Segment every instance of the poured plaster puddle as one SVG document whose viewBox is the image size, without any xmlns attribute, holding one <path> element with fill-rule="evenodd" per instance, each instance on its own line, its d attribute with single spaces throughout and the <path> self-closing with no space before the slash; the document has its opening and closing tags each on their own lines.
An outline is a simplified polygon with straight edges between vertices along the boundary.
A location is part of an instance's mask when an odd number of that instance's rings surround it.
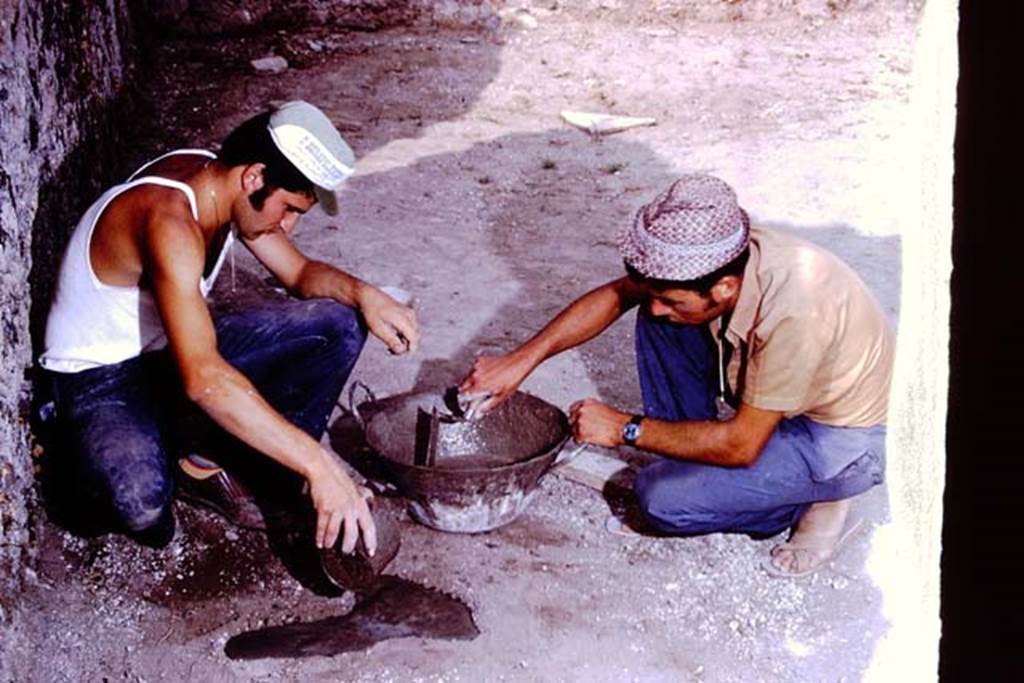
<svg viewBox="0 0 1024 683">
<path fill-rule="evenodd" d="M 370 558 L 360 540 L 355 552 L 345 555 L 333 550 L 321 551 L 320 558 L 324 575 L 338 587 L 354 591 L 356 598 L 356 605 L 345 614 L 307 622 L 298 622 L 244 632 L 231 638 L 225 645 L 225 652 L 231 659 L 294 658 L 313 656 L 328 656 L 367 649 L 383 640 L 408 637 L 457 640 L 473 639 L 480 634 L 469 607 L 459 599 L 437 590 L 396 576 L 380 574 L 398 552 L 400 545 L 399 517 L 404 515 L 404 504 L 396 499 L 378 498 L 371 505 L 377 523 L 378 545 L 376 554 Z"/>
<path fill-rule="evenodd" d="M 480 633 L 468 606 L 460 600 L 442 592 L 395 576 L 382 576 L 373 592 L 360 597 L 353 609 L 346 614 L 310 622 L 288 624 L 244 632 L 231 638 L 225 645 L 225 653 L 230 659 L 293 658 L 315 656 L 329 656 L 366 649 L 386 639 L 412 637 L 457 640 L 472 640 Z"/>
</svg>

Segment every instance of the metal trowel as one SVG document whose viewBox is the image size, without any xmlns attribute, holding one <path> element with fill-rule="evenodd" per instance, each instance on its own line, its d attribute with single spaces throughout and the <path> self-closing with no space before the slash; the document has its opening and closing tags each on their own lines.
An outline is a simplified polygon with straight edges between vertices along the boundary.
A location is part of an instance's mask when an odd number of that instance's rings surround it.
<svg viewBox="0 0 1024 683">
<path fill-rule="evenodd" d="M 480 408 L 486 402 L 494 395 L 490 392 L 481 392 L 470 394 L 462 394 L 457 386 L 451 386 L 444 391 L 443 400 L 445 406 L 454 418 L 462 420 L 473 420 L 481 417 Z"/>
<path fill-rule="evenodd" d="M 421 467 L 432 467 L 436 461 L 437 450 L 439 435 L 439 415 L 436 407 L 432 408 L 430 412 L 421 407 L 417 407 L 416 431 L 414 448 L 413 465 Z"/>
</svg>

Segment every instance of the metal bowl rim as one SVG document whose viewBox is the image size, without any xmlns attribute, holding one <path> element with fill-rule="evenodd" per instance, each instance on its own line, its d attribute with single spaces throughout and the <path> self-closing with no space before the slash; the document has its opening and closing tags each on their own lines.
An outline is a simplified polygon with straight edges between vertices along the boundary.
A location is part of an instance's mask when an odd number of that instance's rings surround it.
<svg viewBox="0 0 1024 683">
<path fill-rule="evenodd" d="M 428 467 L 400 462 L 386 456 L 370 442 L 369 425 L 376 415 L 369 417 L 362 428 L 368 445 L 374 454 L 389 465 L 420 473 L 436 473 L 440 472 L 456 474 L 475 474 L 498 473 L 532 464 L 537 460 L 549 457 L 552 453 L 557 454 L 569 439 L 571 435 L 568 419 L 564 412 L 559 408 L 541 398 L 527 392 L 516 392 L 541 402 L 554 409 L 558 416 L 560 425 L 564 430 L 564 435 L 550 446 L 527 458 L 502 465 L 491 467 L 456 468 L 450 467 Z M 432 396 L 433 392 L 413 392 L 415 393 L 399 394 L 363 403 L 359 408 L 364 409 L 374 404 L 380 404 L 393 399 L 401 398 L 410 399 L 416 396 Z"/>
</svg>

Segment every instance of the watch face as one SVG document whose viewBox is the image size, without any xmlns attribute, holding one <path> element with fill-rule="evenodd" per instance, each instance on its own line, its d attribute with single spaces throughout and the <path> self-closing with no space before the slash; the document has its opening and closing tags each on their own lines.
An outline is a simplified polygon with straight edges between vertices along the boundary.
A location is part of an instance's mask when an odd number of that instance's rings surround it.
<svg viewBox="0 0 1024 683">
<path fill-rule="evenodd" d="M 635 442 L 640 434 L 640 425 L 631 422 L 626 424 L 623 429 L 623 437 L 626 442 L 631 443 Z"/>
</svg>

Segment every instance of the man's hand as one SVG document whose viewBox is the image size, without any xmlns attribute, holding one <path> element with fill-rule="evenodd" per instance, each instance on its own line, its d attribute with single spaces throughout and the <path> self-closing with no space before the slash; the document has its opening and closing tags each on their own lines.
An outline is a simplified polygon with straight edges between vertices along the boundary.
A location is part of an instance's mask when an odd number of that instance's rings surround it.
<svg viewBox="0 0 1024 683">
<path fill-rule="evenodd" d="M 410 307 L 402 304 L 378 288 L 364 283 L 360 288 L 357 304 L 371 333 L 383 341 L 390 351 L 395 354 L 418 351 L 420 335 L 415 311 Z"/>
<path fill-rule="evenodd" d="M 356 485 L 333 456 L 322 449 L 322 458 L 312 467 L 308 478 L 311 499 L 317 514 L 315 541 L 318 548 L 333 548 L 339 534 L 343 530 L 342 552 L 349 553 L 353 552 L 361 532 L 366 550 L 371 556 L 375 553 L 377 542 L 375 525 L 366 500 L 369 496 L 369 491 Z"/>
<path fill-rule="evenodd" d="M 595 399 L 586 399 L 575 403 L 570 406 L 569 413 L 570 423 L 574 439 L 580 443 L 588 443 L 600 446 L 611 447 L 616 447 L 623 444 L 622 431 L 625 425 L 629 422 L 631 415 L 617 410 Z"/>
<path fill-rule="evenodd" d="M 535 366 L 531 362 L 519 354 L 514 352 L 503 356 L 478 356 L 471 371 L 463 380 L 459 386 L 460 393 L 464 398 L 472 400 L 474 396 L 491 396 L 477 407 L 476 414 L 483 414 L 495 408 L 510 397 Z"/>
<path fill-rule="evenodd" d="M 482 356 L 477 359 L 473 369 L 458 387 L 465 400 L 491 395 L 477 407 L 478 413 L 492 410 L 513 394 L 523 380 L 546 359 L 583 343 L 596 336 L 642 299 L 636 287 L 626 276 L 592 290 L 572 303 L 529 340 L 508 355 L 494 357 Z"/>
</svg>

